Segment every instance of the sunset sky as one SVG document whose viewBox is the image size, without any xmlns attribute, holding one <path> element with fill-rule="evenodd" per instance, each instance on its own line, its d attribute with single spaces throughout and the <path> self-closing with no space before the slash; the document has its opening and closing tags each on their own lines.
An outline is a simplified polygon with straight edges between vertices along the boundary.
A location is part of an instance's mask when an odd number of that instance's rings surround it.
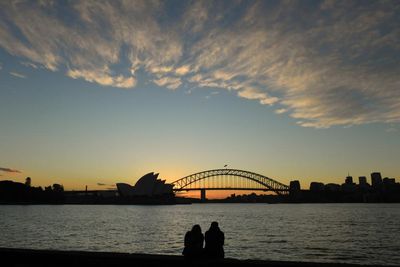
<svg viewBox="0 0 400 267">
<path fill-rule="evenodd" d="M 193 173 L 225 166 L 256 172 L 288 184 L 290 180 L 299 179 L 304 189 L 313 181 L 342 183 L 348 173 L 356 177 L 378 171 L 384 176 L 400 178 L 400 1 L 148 1 L 0 1 L 0 180 L 9 179 L 22 182 L 29 175 L 34 186 L 62 183 L 66 189 L 105 188 L 118 182 L 134 183 L 144 174 L 154 171 L 169 182 Z"/>
</svg>

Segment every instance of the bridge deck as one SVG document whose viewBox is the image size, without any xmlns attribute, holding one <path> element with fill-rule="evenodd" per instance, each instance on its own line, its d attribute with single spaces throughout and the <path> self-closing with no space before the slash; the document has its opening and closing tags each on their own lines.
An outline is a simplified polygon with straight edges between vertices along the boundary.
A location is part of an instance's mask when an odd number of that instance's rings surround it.
<svg viewBox="0 0 400 267">
<path fill-rule="evenodd" d="M 182 188 L 172 189 L 175 191 L 190 191 L 213 190 L 230 190 L 253 191 L 276 191 L 283 192 L 287 192 L 290 190 L 282 189 L 276 189 L 260 188 L 247 188 L 229 187 L 216 187 L 214 188 Z"/>
</svg>

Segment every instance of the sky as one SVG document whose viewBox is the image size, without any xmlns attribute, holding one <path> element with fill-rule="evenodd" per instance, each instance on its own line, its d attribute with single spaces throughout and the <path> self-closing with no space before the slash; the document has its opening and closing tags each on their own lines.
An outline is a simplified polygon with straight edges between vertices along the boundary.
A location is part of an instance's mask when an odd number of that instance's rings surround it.
<svg viewBox="0 0 400 267">
<path fill-rule="evenodd" d="M 25 1 L 0 1 L 0 179 L 23 181 L 29 175 L 36 186 L 60 183 L 67 189 L 99 188 L 112 187 L 117 182 L 135 183 L 142 175 L 154 171 L 169 182 L 199 171 L 224 167 L 253 171 L 286 184 L 297 179 L 303 188 L 308 188 L 311 181 L 342 183 L 347 175 L 369 177 L 371 172 L 380 171 L 382 175 L 399 179 L 400 133 L 400 1 Z"/>
</svg>

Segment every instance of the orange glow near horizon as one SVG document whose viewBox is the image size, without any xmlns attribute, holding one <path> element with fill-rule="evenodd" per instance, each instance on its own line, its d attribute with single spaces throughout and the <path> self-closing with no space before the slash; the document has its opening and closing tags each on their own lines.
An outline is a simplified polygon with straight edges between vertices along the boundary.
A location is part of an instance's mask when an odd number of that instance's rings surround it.
<svg viewBox="0 0 400 267">
<path fill-rule="evenodd" d="M 206 190 L 206 198 L 209 199 L 223 199 L 228 197 L 235 193 L 236 196 L 241 195 L 247 195 L 253 193 L 254 193 L 258 195 L 272 194 L 274 193 L 268 192 L 258 191 L 254 191 L 236 190 L 238 191 L 232 190 L 220 190 L 222 191 L 216 190 Z M 187 192 L 178 192 L 175 196 L 182 197 L 195 198 L 200 199 L 200 191 L 189 191 Z"/>
</svg>

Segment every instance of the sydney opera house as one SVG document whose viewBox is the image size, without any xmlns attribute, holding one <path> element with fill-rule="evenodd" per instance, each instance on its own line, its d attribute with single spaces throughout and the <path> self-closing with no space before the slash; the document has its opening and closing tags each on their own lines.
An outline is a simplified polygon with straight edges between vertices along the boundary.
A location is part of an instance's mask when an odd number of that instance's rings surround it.
<svg viewBox="0 0 400 267">
<path fill-rule="evenodd" d="M 173 185 L 171 184 L 166 184 L 164 180 L 158 179 L 158 173 L 151 172 L 145 175 L 138 180 L 134 186 L 124 183 L 118 183 L 116 184 L 118 191 L 119 195 L 123 197 L 131 197 L 142 196 L 153 197 L 171 195 L 173 194 L 173 189 L 172 191 Z"/>
</svg>

